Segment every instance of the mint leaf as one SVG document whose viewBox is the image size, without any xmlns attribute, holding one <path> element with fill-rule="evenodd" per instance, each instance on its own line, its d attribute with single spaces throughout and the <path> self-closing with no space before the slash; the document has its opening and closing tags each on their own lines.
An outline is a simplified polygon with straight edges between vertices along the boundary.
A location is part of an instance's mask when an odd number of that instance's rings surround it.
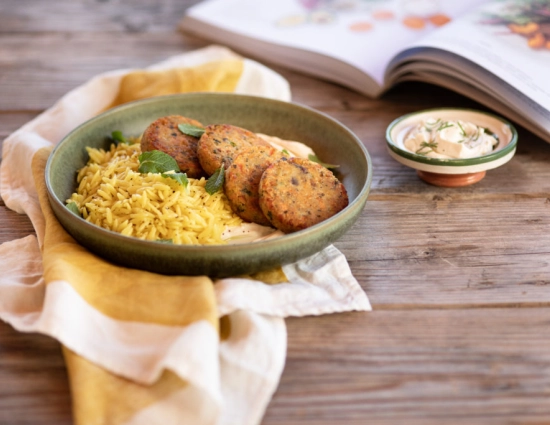
<svg viewBox="0 0 550 425">
<path fill-rule="evenodd" d="M 78 216 L 81 217 L 81 214 L 77 204 L 73 201 L 65 205 L 67 206 L 65 207 Z"/>
<path fill-rule="evenodd" d="M 316 155 L 310 154 L 308 156 L 309 161 L 315 162 L 321 165 L 326 168 L 330 169 L 339 167 L 339 165 L 332 164 L 328 164 L 321 161 Z"/>
<path fill-rule="evenodd" d="M 173 157 L 161 151 L 155 150 L 144 152 L 139 156 L 140 167 L 139 165 L 138 171 L 143 174 L 150 173 L 165 173 L 169 171 L 173 171 L 180 172 L 179 166 Z"/>
<path fill-rule="evenodd" d="M 162 177 L 166 178 L 170 178 L 175 180 L 181 185 L 184 187 L 187 187 L 189 182 L 188 178 L 186 173 L 183 173 L 179 172 L 177 173 L 161 173 Z"/>
<path fill-rule="evenodd" d="M 199 127 L 191 124 L 178 124 L 178 129 L 184 134 L 195 137 L 199 138 L 203 135 L 205 131 L 204 128 Z"/>
<path fill-rule="evenodd" d="M 209 178 L 206 183 L 205 188 L 206 192 L 212 195 L 221 189 L 223 185 L 224 181 L 224 165 L 223 165 L 213 173 Z"/>
<path fill-rule="evenodd" d="M 127 139 L 126 139 L 121 131 L 116 130 L 111 133 L 111 137 L 115 144 L 121 143 L 125 143 L 127 144 L 129 143 Z"/>
</svg>

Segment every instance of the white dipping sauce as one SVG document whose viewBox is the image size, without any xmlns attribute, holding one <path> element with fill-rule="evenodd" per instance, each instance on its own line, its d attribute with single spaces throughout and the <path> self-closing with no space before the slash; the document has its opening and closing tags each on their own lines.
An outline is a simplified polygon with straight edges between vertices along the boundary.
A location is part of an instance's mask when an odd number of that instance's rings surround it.
<svg viewBox="0 0 550 425">
<path fill-rule="evenodd" d="M 480 127 L 473 123 L 460 120 L 452 121 L 448 121 L 436 118 L 429 118 L 424 120 L 411 129 L 405 136 L 404 145 L 406 149 L 414 153 L 435 158 L 450 158 L 454 159 L 465 158 L 471 158 L 489 154 L 498 144 L 498 137 L 487 129 Z"/>
</svg>

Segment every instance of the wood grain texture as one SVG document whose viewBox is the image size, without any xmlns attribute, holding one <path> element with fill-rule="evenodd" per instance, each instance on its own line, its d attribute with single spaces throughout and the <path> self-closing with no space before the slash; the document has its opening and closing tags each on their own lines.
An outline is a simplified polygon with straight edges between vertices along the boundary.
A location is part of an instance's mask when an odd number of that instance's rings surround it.
<svg viewBox="0 0 550 425">
<path fill-rule="evenodd" d="M 0 110 L 42 110 L 48 108 L 64 94 L 98 74 L 116 69 L 142 68 L 187 50 L 207 46 L 204 42 L 193 40 L 183 43 L 184 35 L 174 31 L 169 33 L 78 33 L 10 34 L 2 37 L 3 43 L 0 49 L 0 66 L 3 70 L 3 78 L 0 82 L 0 89 L 3 95 L 0 99 Z M 29 59 L 20 60 L 22 50 Z M 51 46 L 64 46 L 57 50 Z M 84 57 L 81 52 L 87 52 Z"/>
<path fill-rule="evenodd" d="M 287 320 L 289 332 L 288 362 L 280 385 L 267 412 L 264 424 L 482 424 L 545 423 L 550 416 L 550 382 L 545 373 L 550 367 L 550 353 L 548 344 L 550 312 L 546 309 L 475 309 L 471 310 L 401 311 L 379 311 Z"/>
<path fill-rule="evenodd" d="M 0 243 L 24 237 L 30 234 L 35 234 L 33 224 L 26 215 L 19 214 L 11 210 L 6 207 L 4 201 L 0 198 Z"/>
<path fill-rule="evenodd" d="M 262 425 L 413 424 L 550 424 L 550 349 L 549 342 L 550 304 L 550 145 L 521 128 L 517 154 L 506 166 L 488 172 L 484 179 L 471 187 L 448 189 L 431 186 L 420 180 L 414 171 L 394 161 L 385 150 L 385 129 L 392 120 L 405 113 L 443 105 L 487 109 L 458 94 L 428 84 L 404 83 L 377 99 L 369 99 L 347 89 L 266 63 L 290 81 L 294 101 L 317 109 L 341 121 L 360 137 L 372 157 L 374 176 L 369 200 L 358 222 L 336 245 L 346 255 L 353 273 L 370 298 L 375 312 L 288 319 L 288 356 L 281 382 L 263 420 Z M 186 8 L 198 0 L 51 0 L 2 0 L 0 10 L 0 141 L 56 102 L 63 95 L 99 73 L 122 68 L 142 68 L 176 54 L 209 45 L 207 41 L 178 32 L 177 25 Z M 59 344 L 48 336 L 20 333 L 0 322 L 0 424 L 71 424 L 69 390 Z M 28 218 L 7 209 L 0 200 L 0 244 L 35 233 Z"/>
<path fill-rule="evenodd" d="M 70 403 L 70 393 L 66 370 L 59 343 L 53 339 L 42 335 L 19 333 L 4 322 L 0 322 L 0 425 L 44 425 L 48 424 L 67 425 L 72 423 Z"/>
</svg>

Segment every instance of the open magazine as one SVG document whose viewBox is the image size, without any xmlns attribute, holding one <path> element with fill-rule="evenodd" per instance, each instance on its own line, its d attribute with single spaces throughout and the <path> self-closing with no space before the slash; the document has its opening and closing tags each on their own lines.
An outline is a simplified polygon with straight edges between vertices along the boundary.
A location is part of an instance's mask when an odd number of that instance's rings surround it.
<svg viewBox="0 0 550 425">
<path fill-rule="evenodd" d="M 410 80 L 422 81 L 443 86 L 470 97 L 523 126 L 550 143 L 550 0 L 250 0 L 207 0 L 189 9 L 180 25 L 182 30 L 231 47 L 245 54 L 338 83 L 371 97 L 378 97 L 398 82 Z"/>
</svg>

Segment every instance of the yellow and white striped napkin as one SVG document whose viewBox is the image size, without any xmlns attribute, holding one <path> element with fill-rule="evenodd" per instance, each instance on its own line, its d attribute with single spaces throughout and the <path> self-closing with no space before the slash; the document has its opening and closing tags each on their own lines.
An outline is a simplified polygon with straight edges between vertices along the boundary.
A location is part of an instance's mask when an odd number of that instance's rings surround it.
<svg viewBox="0 0 550 425">
<path fill-rule="evenodd" d="M 294 264 L 246 278 L 233 278 L 214 281 L 207 277 L 166 276 L 116 266 L 97 257 L 76 243 L 57 222 L 47 201 L 44 179 L 44 167 L 51 149 L 73 128 L 110 107 L 136 99 L 165 94 L 196 91 L 223 91 L 290 100 L 289 84 L 279 75 L 258 63 L 238 56 L 223 47 L 210 47 L 180 55 L 144 70 L 120 70 L 100 75 L 67 94 L 51 108 L 9 136 L 4 142 L 0 178 L 0 192 L 6 205 L 17 212 L 29 215 L 37 234 L 0 245 L 0 318 L 22 332 L 40 332 L 56 338 L 63 346 L 70 379 L 75 425 L 161 425 L 182 424 L 205 425 L 251 425 L 260 423 L 266 407 L 278 384 L 285 363 L 286 347 L 285 317 L 370 309 L 369 301 L 350 271 L 345 257 L 333 246 Z"/>
</svg>

